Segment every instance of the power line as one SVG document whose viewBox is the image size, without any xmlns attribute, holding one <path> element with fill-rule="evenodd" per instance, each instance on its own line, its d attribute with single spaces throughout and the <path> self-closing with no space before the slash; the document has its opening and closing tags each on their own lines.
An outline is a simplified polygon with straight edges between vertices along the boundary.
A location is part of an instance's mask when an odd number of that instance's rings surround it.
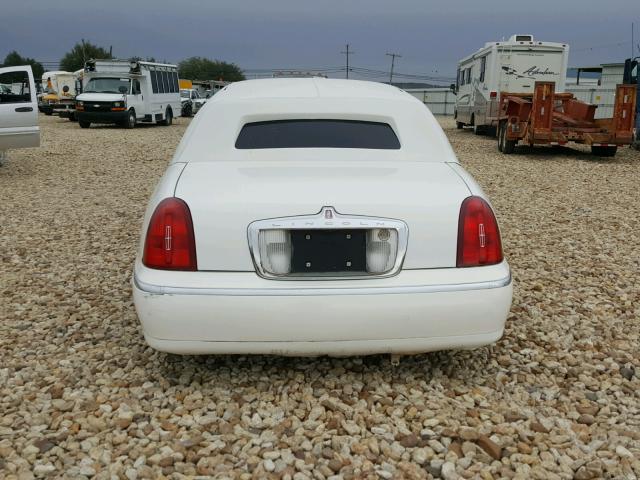
<svg viewBox="0 0 640 480">
<path fill-rule="evenodd" d="M 396 57 L 401 58 L 403 57 L 400 54 L 396 53 L 386 53 L 387 56 L 391 56 L 392 60 L 391 61 L 391 66 L 389 78 L 389 83 L 392 84 L 394 66 L 395 60 Z"/>
<path fill-rule="evenodd" d="M 346 51 L 343 51 L 339 53 L 346 55 L 346 69 L 345 71 L 347 80 L 349 77 L 349 55 L 351 55 L 355 53 L 355 52 L 349 50 L 350 46 L 349 44 L 346 44 Z"/>
<path fill-rule="evenodd" d="M 621 47 L 628 45 L 629 43 L 628 41 L 624 41 L 622 42 L 612 43 L 610 44 L 596 45 L 588 47 L 580 48 L 576 49 L 572 49 L 573 52 L 585 51 L 589 51 L 593 50 L 606 48 Z"/>
</svg>

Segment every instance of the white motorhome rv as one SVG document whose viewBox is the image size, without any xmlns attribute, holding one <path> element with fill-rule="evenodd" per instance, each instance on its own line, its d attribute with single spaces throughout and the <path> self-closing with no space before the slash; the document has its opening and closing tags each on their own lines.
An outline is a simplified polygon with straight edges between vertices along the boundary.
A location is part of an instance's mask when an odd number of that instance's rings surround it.
<svg viewBox="0 0 640 480">
<path fill-rule="evenodd" d="M 458 64 L 457 80 L 455 85 L 456 103 L 454 114 L 458 128 L 468 125 L 473 127 L 476 134 L 495 131 L 501 93 L 533 93 L 535 81 L 555 81 L 556 92 L 562 92 L 565 87 L 569 50 L 568 44 L 537 41 L 532 35 L 514 35 L 507 41 L 489 42 L 475 53 L 460 60 Z"/>
<path fill-rule="evenodd" d="M 62 116 L 68 116 L 68 112 L 74 108 L 74 101 L 76 94 L 76 83 L 74 73 L 65 71 L 50 71 L 43 74 L 41 80 L 42 80 L 43 94 L 38 105 L 38 109 L 46 115 L 60 114 Z"/>
<path fill-rule="evenodd" d="M 170 125 L 173 119 L 181 115 L 181 103 L 179 90 L 177 66 L 173 65 L 138 61 L 108 60 L 91 60 L 86 63 L 83 81 L 84 86 L 82 94 L 76 97 L 76 114 L 81 128 L 87 128 L 93 123 L 114 123 L 131 129 L 139 122 L 155 124 Z"/>
</svg>

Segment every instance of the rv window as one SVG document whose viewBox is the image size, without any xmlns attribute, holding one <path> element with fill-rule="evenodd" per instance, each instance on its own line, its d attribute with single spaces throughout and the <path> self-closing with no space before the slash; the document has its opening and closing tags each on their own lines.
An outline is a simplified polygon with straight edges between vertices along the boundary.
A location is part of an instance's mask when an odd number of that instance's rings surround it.
<svg viewBox="0 0 640 480">
<path fill-rule="evenodd" d="M 168 71 L 166 72 L 167 80 L 167 93 L 173 93 L 173 87 L 172 72 Z"/>
<path fill-rule="evenodd" d="M 176 93 L 179 92 L 179 83 L 178 74 L 177 72 L 173 72 L 174 84 L 174 90 Z"/>
<path fill-rule="evenodd" d="M 467 84 L 471 83 L 471 68 L 468 68 L 466 71 L 466 76 L 465 83 Z"/>
<path fill-rule="evenodd" d="M 481 83 L 484 82 L 485 78 L 486 62 L 486 56 L 483 56 L 481 59 L 480 70 L 480 75 L 479 80 Z"/>
<path fill-rule="evenodd" d="M 165 93 L 165 90 L 163 78 L 163 73 L 162 71 L 158 71 L 157 75 L 158 81 L 158 93 Z"/>
<path fill-rule="evenodd" d="M 152 92 L 154 93 L 158 93 L 157 74 L 156 70 L 150 70 L 150 74 L 152 87 Z"/>
<path fill-rule="evenodd" d="M 458 88 L 460 85 L 460 69 L 458 68 L 456 76 L 456 87 Z"/>
<path fill-rule="evenodd" d="M 162 71 L 161 73 L 162 81 L 162 85 L 163 85 L 162 89 L 162 93 L 169 93 L 168 83 L 167 78 L 167 73 L 166 71 Z"/>
</svg>

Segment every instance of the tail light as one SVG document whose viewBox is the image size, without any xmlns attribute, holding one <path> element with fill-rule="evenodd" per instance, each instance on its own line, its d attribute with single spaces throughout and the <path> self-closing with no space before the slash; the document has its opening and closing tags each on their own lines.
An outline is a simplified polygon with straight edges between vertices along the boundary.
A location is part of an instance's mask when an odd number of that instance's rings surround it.
<svg viewBox="0 0 640 480">
<path fill-rule="evenodd" d="M 259 236 L 259 249 L 262 265 L 266 272 L 275 275 L 284 275 L 290 272 L 293 251 L 290 232 L 287 230 L 277 229 L 261 230 Z"/>
<path fill-rule="evenodd" d="M 398 234 L 397 230 L 391 229 L 372 229 L 367 231 L 366 244 L 366 264 L 368 273 L 385 273 L 392 269 L 396 260 L 398 245 Z"/>
<path fill-rule="evenodd" d="M 161 201 L 152 215 L 146 236 L 142 261 L 145 266 L 156 269 L 171 270 L 196 271 L 197 267 L 195 241 L 192 220 L 189 208 L 185 202 L 179 198 L 171 197 Z"/>
<path fill-rule="evenodd" d="M 470 196 L 463 201 L 460 211 L 458 231 L 457 260 L 457 267 L 470 267 L 497 264 L 503 260 L 501 241 L 499 230 L 495 216 L 491 208 L 485 200 L 476 196 Z"/>
</svg>

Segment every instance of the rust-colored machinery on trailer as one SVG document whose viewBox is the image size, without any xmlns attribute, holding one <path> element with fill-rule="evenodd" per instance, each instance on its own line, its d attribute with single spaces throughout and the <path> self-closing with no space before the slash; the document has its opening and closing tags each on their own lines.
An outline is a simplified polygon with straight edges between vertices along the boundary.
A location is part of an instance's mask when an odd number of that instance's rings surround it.
<svg viewBox="0 0 640 480">
<path fill-rule="evenodd" d="M 617 85 L 613 118 L 595 119 L 596 106 L 578 100 L 570 93 L 555 93 L 555 84 L 551 82 L 535 82 L 534 93 L 513 93 L 501 92 L 498 128 L 498 145 L 501 152 L 508 154 L 513 152 L 518 142 L 528 145 L 564 145 L 570 142 L 590 145 L 593 154 L 601 156 L 614 156 L 619 146 L 632 144 L 633 139 L 634 120 L 636 101 L 636 85 Z"/>
</svg>

